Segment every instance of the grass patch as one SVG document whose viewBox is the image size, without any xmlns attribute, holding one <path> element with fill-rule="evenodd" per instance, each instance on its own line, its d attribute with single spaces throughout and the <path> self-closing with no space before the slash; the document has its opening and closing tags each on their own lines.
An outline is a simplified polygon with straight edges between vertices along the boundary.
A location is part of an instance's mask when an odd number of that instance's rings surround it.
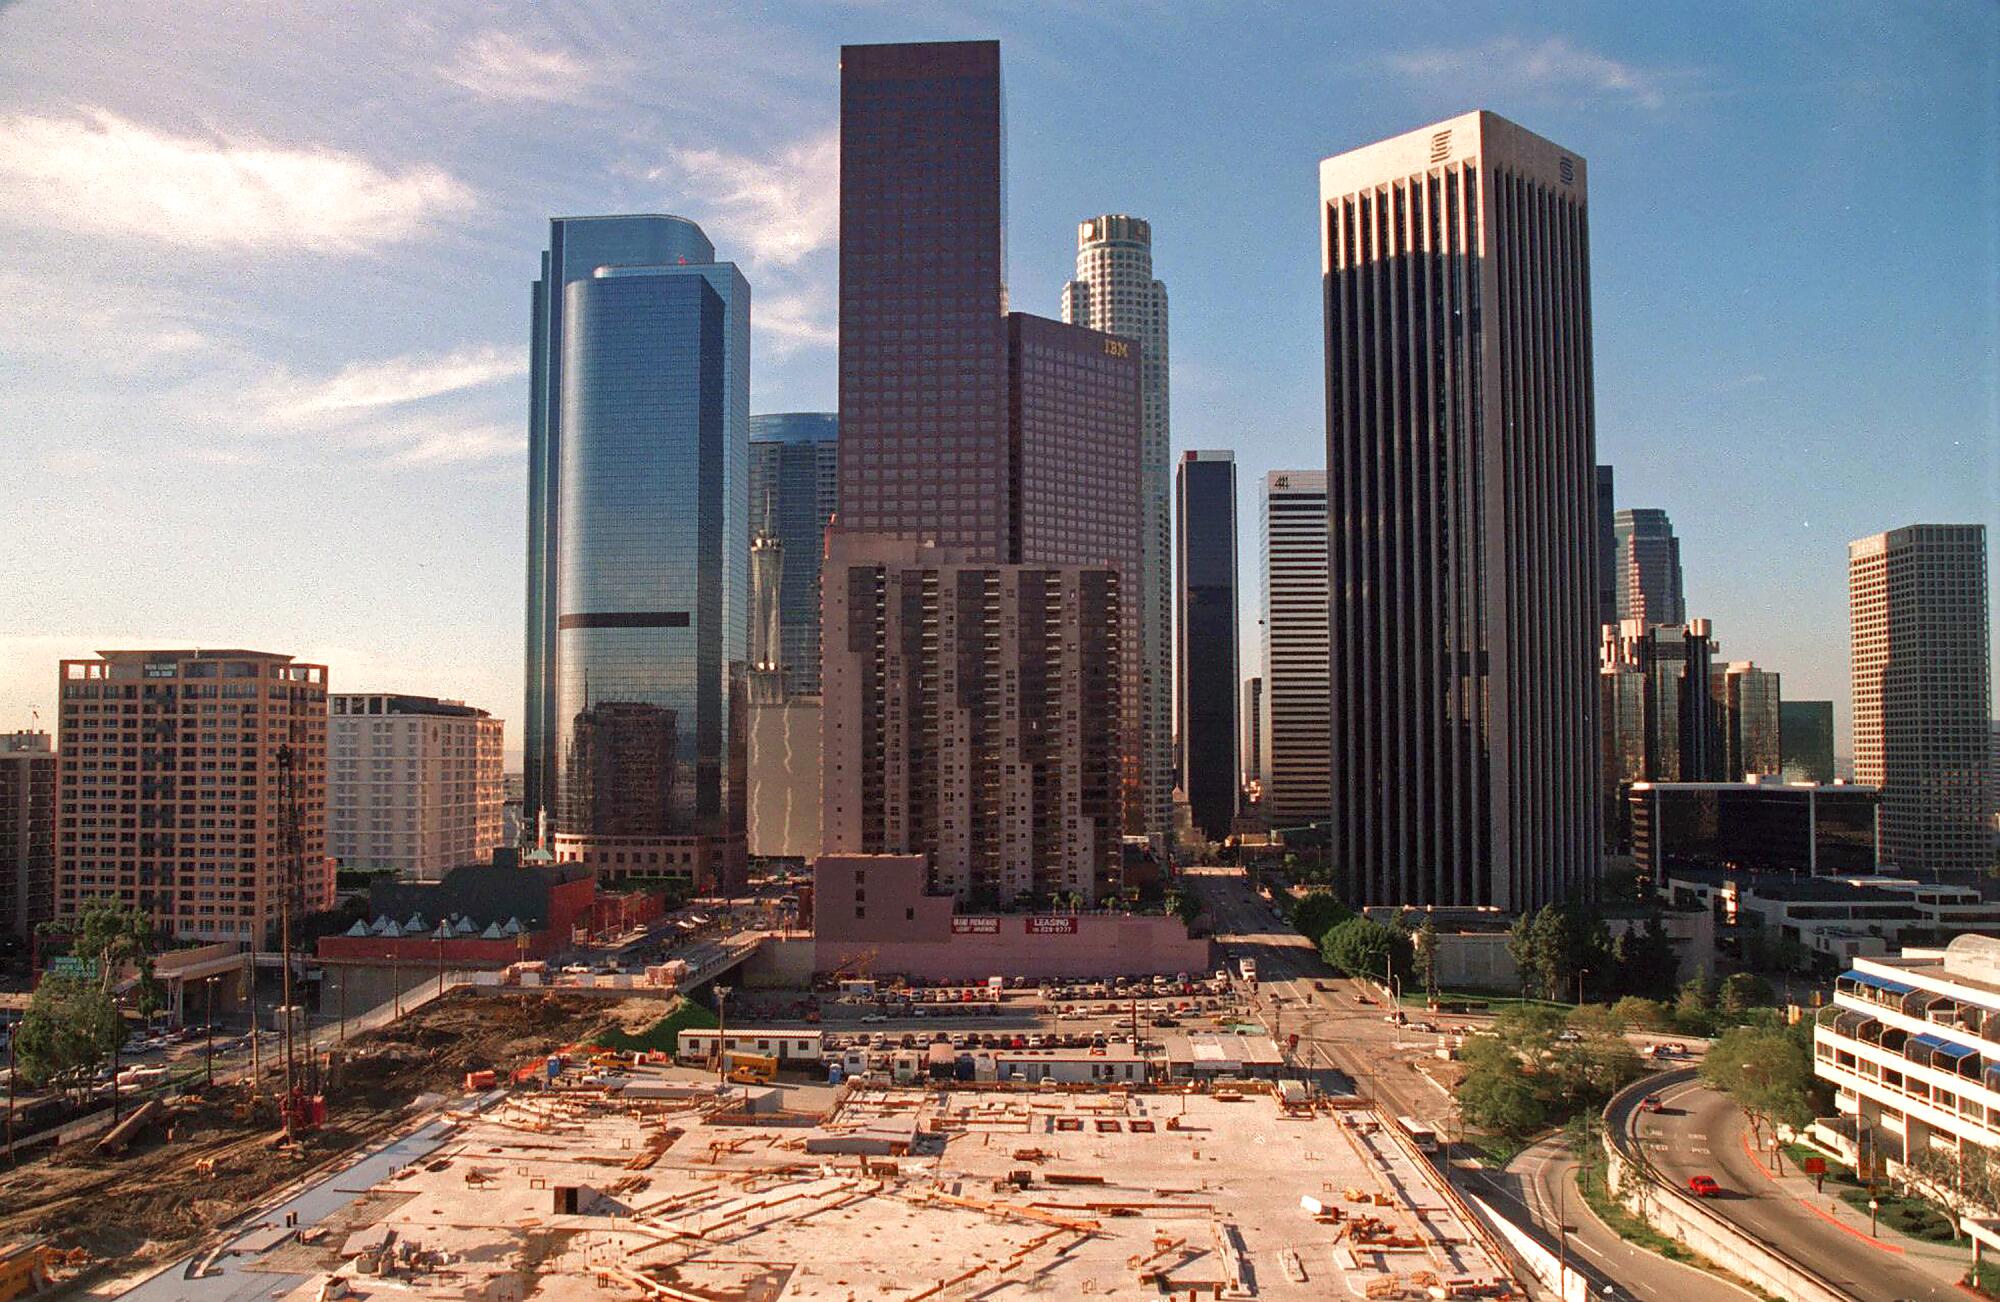
<svg viewBox="0 0 2000 1302">
<path fill-rule="evenodd" d="M 602 1047 L 622 1052 L 653 1051 L 676 1054 L 678 1034 L 682 1029 L 712 1029 L 718 1025 L 715 1015 L 703 1006 L 683 998 L 665 1016 L 651 1026 L 636 1034 L 630 1034 L 615 1028 L 607 1030 L 593 1037 L 595 1042 Z"/>
<path fill-rule="evenodd" d="M 1468 1129 L 1459 1139 L 1460 1144 L 1476 1153 L 1484 1162 L 1493 1167 L 1503 1166 L 1527 1147 L 1532 1140 Z"/>
<path fill-rule="evenodd" d="M 1962 1282 L 1965 1287 L 1978 1294 L 1990 1298 L 2000 1299 L 2000 1268 L 1983 1262 L 1976 1267 L 1969 1267 Z"/>
<path fill-rule="evenodd" d="M 1462 990 L 1440 990 L 1437 997 L 1441 1003 L 1460 1002 L 1484 1007 L 1471 1007 L 1468 1011 L 1478 1013 L 1496 1013 L 1505 1008 L 1520 1005 L 1529 1005 L 1562 1009 L 1569 1009 L 1576 1006 L 1566 1002 L 1529 998 L 1500 991 Z M 1429 996 L 1421 990 L 1413 992 L 1405 989 L 1399 1001 L 1400 1006 L 1415 1009 L 1428 1009 Z"/>
<path fill-rule="evenodd" d="M 1881 1225 L 1913 1238 L 1940 1244 L 1960 1244 L 1965 1242 L 1949 1218 L 1924 1200 L 1883 1190 L 1876 1195 L 1879 1201 L 1878 1219 Z M 1840 1188 L 1838 1195 L 1843 1202 L 1863 1213 L 1867 1213 L 1870 1196 L 1867 1188 Z"/>
</svg>

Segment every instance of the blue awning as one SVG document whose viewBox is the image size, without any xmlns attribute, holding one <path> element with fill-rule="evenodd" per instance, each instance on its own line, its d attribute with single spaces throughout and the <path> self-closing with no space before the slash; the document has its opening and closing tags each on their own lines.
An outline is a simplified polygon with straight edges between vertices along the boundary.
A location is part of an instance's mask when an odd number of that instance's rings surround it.
<svg viewBox="0 0 2000 1302">
<path fill-rule="evenodd" d="M 1959 1045 L 1930 1034 L 1919 1034 L 1913 1037 L 1913 1041 L 1934 1052 L 1942 1053 L 1955 1059 L 1977 1056 L 1978 1051 L 1973 1048 Z"/>
<path fill-rule="evenodd" d="M 1856 970 L 1850 970 L 1840 975 L 1839 979 L 1853 982 L 1892 994 L 1904 995 L 1915 992 L 1917 987 L 1900 982 L 1860 972 Z"/>
</svg>

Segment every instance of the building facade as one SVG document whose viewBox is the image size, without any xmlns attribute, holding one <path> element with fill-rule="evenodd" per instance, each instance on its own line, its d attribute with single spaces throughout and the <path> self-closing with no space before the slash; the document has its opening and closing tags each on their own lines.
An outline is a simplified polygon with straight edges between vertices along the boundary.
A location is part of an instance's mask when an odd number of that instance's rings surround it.
<svg viewBox="0 0 2000 1302">
<path fill-rule="evenodd" d="M 1261 553 L 1263 561 L 1263 620 L 1264 692 L 1261 727 L 1264 814 L 1272 830 L 1323 823 L 1333 811 L 1329 719 L 1329 617 L 1327 547 L 1327 476 L 1320 471 L 1274 471 L 1266 474 L 1261 502 Z"/>
<path fill-rule="evenodd" d="M 1633 854 L 1642 873 L 1658 883 L 1682 868 L 1726 868 L 1738 871 L 1840 876 L 1874 873 L 1877 814 L 1881 793 L 1859 785 L 1794 785 L 1772 782 L 1635 782 L 1627 790 Z"/>
<path fill-rule="evenodd" d="M 1613 624 L 1619 621 L 1619 571 L 1617 565 L 1617 538 L 1615 516 L 1615 469 L 1609 465 L 1597 465 L 1596 470 L 1596 531 L 1597 593 L 1598 620 L 1600 624 Z"/>
<path fill-rule="evenodd" d="M 841 526 L 854 532 L 933 542 L 981 563 L 1117 567 L 1124 581 L 1139 584 L 1145 557 L 1140 350 L 1134 340 L 1005 309 L 1000 52 L 997 43 L 976 41 L 842 47 L 839 514 Z M 1133 603 L 1124 610 L 1120 784 L 1123 827 L 1165 848 L 1164 793 L 1149 785 L 1146 742 L 1142 608 Z"/>
<path fill-rule="evenodd" d="M 1607 849 L 1624 850 L 1632 838 L 1624 789 L 1634 782 L 1711 782 L 1723 776 L 1716 760 L 1717 728 L 1709 683 L 1714 646 L 1706 619 L 1679 625 L 1646 626 L 1634 619 L 1602 628 L 1598 683 L 1601 794 Z"/>
<path fill-rule="evenodd" d="M 1717 733 L 1714 754 L 1719 779 L 1734 783 L 1750 775 L 1776 775 L 1782 771 L 1781 679 L 1778 673 L 1761 669 L 1752 661 L 1733 661 L 1710 670 L 1711 712 Z"/>
<path fill-rule="evenodd" d="M 551 221 L 549 243 L 531 292 L 529 456 L 523 753 L 523 817 L 532 828 L 544 811 L 554 814 L 558 726 L 555 694 L 558 673 L 560 598 L 557 586 L 561 543 L 560 512 L 564 419 L 564 369 L 568 351 L 568 286 L 595 278 L 601 269 L 713 263 L 713 246 L 695 223 L 665 214 L 557 218 Z M 747 420 L 747 384 L 733 420 Z M 747 371 L 747 325 L 742 340 Z"/>
<path fill-rule="evenodd" d="M 1831 783 L 1835 778 L 1833 702 L 1829 701 L 1806 701 L 1780 700 L 1780 725 L 1781 772 L 1787 782 Z"/>
<path fill-rule="evenodd" d="M 1678 541 L 1666 512 L 1651 507 L 1617 510 L 1614 525 L 1618 574 L 1618 620 L 1634 620 L 1646 625 L 1681 624 L 1687 619 Z"/>
<path fill-rule="evenodd" d="M 0 934 L 11 934 L 23 940 L 32 936 L 35 926 L 54 917 L 57 758 L 51 736 L 42 730 L 0 734 Z"/>
<path fill-rule="evenodd" d="M 1169 511 L 1170 417 L 1168 297 L 1165 285 L 1153 277 L 1150 223 L 1140 218 L 1112 213 L 1085 220 L 1078 227 L 1076 278 L 1065 285 L 1062 320 L 1132 341 L 1137 346 L 1141 404 L 1140 445 L 1141 550 L 1139 575 L 1127 583 L 1128 605 L 1136 612 L 1140 669 L 1138 707 L 1141 735 L 1144 796 L 1149 827 L 1164 828 L 1171 824 L 1170 798 L 1179 757 L 1174 730 L 1178 698 L 1173 655 L 1173 577 Z"/>
<path fill-rule="evenodd" d="M 1114 567 L 1007 565 L 977 560 L 964 551 L 831 529 L 823 585 L 822 841 L 827 854 L 928 854 L 934 890 L 989 909 L 1074 895 L 1089 903 L 1117 895 L 1122 869 L 1120 572 Z"/>
<path fill-rule="evenodd" d="M 327 852 L 327 669 L 282 655 L 242 650 L 121 650 L 60 662 L 55 920 L 71 919 L 91 899 L 110 899 L 146 914 L 163 936 L 262 946 L 274 942 L 287 903 L 293 920 L 333 905 L 333 863 Z"/>
<path fill-rule="evenodd" d="M 1262 774 L 1261 761 L 1262 747 L 1263 677 L 1251 676 L 1244 681 L 1242 708 L 1243 737 L 1240 752 L 1242 758 L 1244 787 L 1246 791 L 1255 790 L 1261 802 Z"/>
<path fill-rule="evenodd" d="M 329 698 L 328 851 L 340 869 L 393 872 L 408 879 L 437 880 L 452 868 L 489 861 L 494 849 L 508 843 L 502 830 L 504 722 L 461 702 L 390 693 L 336 694 Z"/>
<path fill-rule="evenodd" d="M 1991 680 L 1985 527 L 1920 523 L 1849 543 L 1852 717 L 1856 777 L 1883 790 L 1881 854 L 1885 865 L 1910 873 L 1983 869 L 1992 866 Z"/>
<path fill-rule="evenodd" d="M 1320 172 L 1328 428 L 1331 685 L 1331 863 L 1352 881 L 1357 904 L 1478 905 L 1521 911 L 1593 891 L 1601 849 L 1592 652 L 1598 629 L 1596 495 L 1586 171 L 1582 158 L 1491 113 L 1475 112 L 1323 161 Z"/>
<path fill-rule="evenodd" d="M 777 539 L 783 559 L 777 596 L 779 633 L 775 663 L 782 675 L 785 694 L 817 694 L 819 676 L 819 570 L 825 530 L 838 505 L 838 419 L 836 414 L 795 412 L 752 415 L 750 422 L 748 475 L 751 529 Z"/>
<path fill-rule="evenodd" d="M 1177 722 L 1176 780 L 1188 799 L 1194 823 L 1206 840 L 1219 843 L 1227 839 L 1237 812 L 1240 787 L 1238 696 L 1237 487 L 1233 454 L 1227 451 L 1187 451 L 1179 464 L 1176 485 L 1176 633 L 1175 714 Z"/>
<path fill-rule="evenodd" d="M 747 460 L 749 289 L 733 263 L 716 263 L 698 227 L 681 222 L 697 256 L 663 265 L 607 266 L 564 286 L 555 597 L 553 851 L 559 863 L 580 862 L 610 881 L 678 877 L 703 892 L 739 883 L 746 868 L 748 592 Z"/>
<path fill-rule="evenodd" d="M 1814 1029 L 1815 1073 L 1833 1088 L 1838 1120 L 1816 1124 L 1813 1134 L 1849 1160 L 1881 1176 L 1937 1179 L 1931 1154 L 1953 1159 L 1973 1148 L 1990 1155 L 2000 1147 L 2000 941 L 1989 935 L 1958 936 L 1940 950 L 1906 950 L 1898 957 L 1858 958 L 1836 978 L 1833 1003 L 1817 1012 Z"/>
</svg>

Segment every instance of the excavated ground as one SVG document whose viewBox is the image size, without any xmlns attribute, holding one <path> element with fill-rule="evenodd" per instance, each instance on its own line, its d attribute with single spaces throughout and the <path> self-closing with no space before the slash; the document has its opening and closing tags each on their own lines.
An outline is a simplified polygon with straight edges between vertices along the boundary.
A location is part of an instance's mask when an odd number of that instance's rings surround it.
<svg viewBox="0 0 2000 1302">
<path fill-rule="evenodd" d="M 421 1095 L 460 1093 L 465 1073 L 492 1068 L 507 1072 L 564 1044 L 586 1041 L 610 1027 L 636 1032 L 657 1021 L 666 1008 L 657 998 L 603 999 L 547 991 L 524 996 L 483 996 L 460 990 L 378 1031 L 355 1037 L 336 1055 L 327 1087 L 328 1124 L 288 1146 L 276 1146 L 275 1078 L 266 1077 L 264 1096 L 246 1118 L 243 1084 L 179 1100 L 121 1157 L 99 1155 L 92 1139 L 41 1154 L 0 1176 L 0 1241 L 46 1236 L 56 1247 L 84 1249 L 96 1265 L 86 1276 L 128 1272 L 182 1252 L 284 1184 L 392 1130 Z M 200 1171 L 205 1159 L 213 1162 L 212 1175 Z"/>
</svg>

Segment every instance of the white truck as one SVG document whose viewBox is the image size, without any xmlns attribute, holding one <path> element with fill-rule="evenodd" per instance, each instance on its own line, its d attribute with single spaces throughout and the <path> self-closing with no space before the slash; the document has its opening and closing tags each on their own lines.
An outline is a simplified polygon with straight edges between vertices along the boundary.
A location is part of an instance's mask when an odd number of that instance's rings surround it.
<svg viewBox="0 0 2000 1302">
<path fill-rule="evenodd" d="M 1255 960 L 1251 958 L 1243 958 L 1238 961 L 1238 969 L 1240 978 L 1247 983 L 1255 984 L 1257 980 L 1257 965 Z"/>
</svg>

